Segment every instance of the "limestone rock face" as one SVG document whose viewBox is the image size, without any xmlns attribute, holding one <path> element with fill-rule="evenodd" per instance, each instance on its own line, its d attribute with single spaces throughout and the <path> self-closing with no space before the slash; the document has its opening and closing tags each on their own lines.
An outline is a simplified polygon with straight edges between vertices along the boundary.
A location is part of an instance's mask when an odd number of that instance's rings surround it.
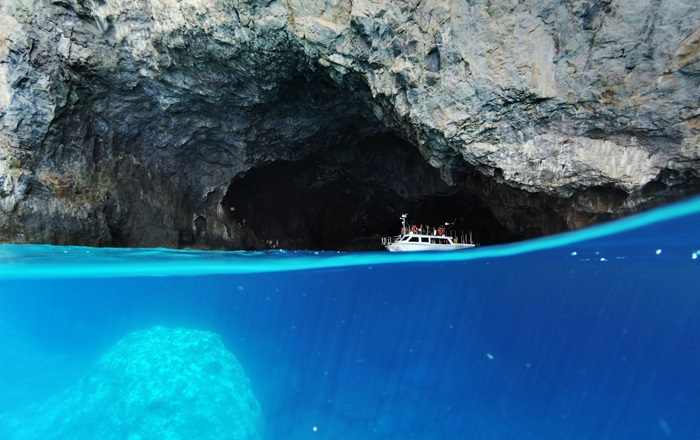
<svg viewBox="0 0 700 440">
<path fill-rule="evenodd" d="M 425 161 L 439 170 L 445 184 L 469 191 L 489 206 L 498 220 L 513 231 L 547 232 L 582 226 L 603 218 L 613 217 L 698 191 L 700 148 L 700 3 L 689 0 L 458 0 L 286 0 L 4 0 L 0 6 L 0 238 L 4 240 L 96 244 L 237 246 L 244 226 L 231 219 L 222 201 L 234 177 L 274 161 L 293 161 L 388 131 L 418 148 Z"/>
<path fill-rule="evenodd" d="M 218 336 L 209 332 L 157 327 L 149 330 L 134 332 L 123 339 L 110 351 L 102 357 L 92 372 L 77 384 L 58 396 L 17 416 L 0 418 L 0 434 L 7 440 L 41 439 L 52 440 L 125 440 L 185 439 L 222 440 L 252 440 L 260 438 L 261 422 L 260 407 L 252 392 L 249 381 L 237 359 L 226 349 Z"/>
</svg>

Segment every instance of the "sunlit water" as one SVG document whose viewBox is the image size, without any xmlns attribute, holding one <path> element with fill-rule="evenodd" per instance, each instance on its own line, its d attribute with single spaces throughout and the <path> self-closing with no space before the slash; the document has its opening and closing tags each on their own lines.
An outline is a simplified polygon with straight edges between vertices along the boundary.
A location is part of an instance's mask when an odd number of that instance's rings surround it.
<svg viewBox="0 0 700 440">
<path fill-rule="evenodd" d="M 460 252 L 411 254 L 282 252 L 240 253 L 0 245 L 0 415 L 0 437 L 12 439 L 19 433 L 16 415 L 68 389 L 89 372 L 98 358 L 128 333 L 157 326 L 206 330 L 219 334 L 245 370 L 262 412 L 262 438 L 273 440 L 320 439 L 496 439 L 541 440 L 700 439 L 700 200 L 696 199 L 601 227 L 519 244 Z M 125 432 L 114 433 L 113 438 L 133 439 Z"/>
</svg>

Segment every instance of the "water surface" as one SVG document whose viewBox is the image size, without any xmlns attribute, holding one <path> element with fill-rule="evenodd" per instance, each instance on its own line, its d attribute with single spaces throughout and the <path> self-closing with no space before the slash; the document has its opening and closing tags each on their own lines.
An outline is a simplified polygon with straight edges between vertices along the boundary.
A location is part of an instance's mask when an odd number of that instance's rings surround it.
<svg viewBox="0 0 700 440">
<path fill-rule="evenodd" d="M 700 439 L 700 380 L 700 296 L 697 289 L 700 264 L 700 200 L 696 199 L 580 232 L 511 245 L 460 252 L 419 254 L 299 252 L 249 253 L 0 245 L 0 406 L 0 431 L 10 438 L 26 438 L 17 423 L 29 408 L 50 404 L 92 371 L 98 359 L 129 333 L 158 326 L 204 330 L 218 334 L 243 367 L 262 411 L 261 438 L 272 439 L 591 439 Z M 127 439 L 127 428 L 113 436 Z"/>
</svg>

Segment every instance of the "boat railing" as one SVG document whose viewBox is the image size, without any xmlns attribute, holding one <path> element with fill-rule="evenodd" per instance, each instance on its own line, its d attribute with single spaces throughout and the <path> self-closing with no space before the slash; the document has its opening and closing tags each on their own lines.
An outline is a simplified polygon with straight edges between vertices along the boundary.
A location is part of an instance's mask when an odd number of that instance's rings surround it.
<svg viewBox="0 0 700 440">
<path fill-rule="evenodd" d="M 399 240 L 402 236 L 403 235 L 399 235 L 397 236 L 385 236 L 381 237 L 381 242 L 383 246 L 386 246 Z"/>
</svg>

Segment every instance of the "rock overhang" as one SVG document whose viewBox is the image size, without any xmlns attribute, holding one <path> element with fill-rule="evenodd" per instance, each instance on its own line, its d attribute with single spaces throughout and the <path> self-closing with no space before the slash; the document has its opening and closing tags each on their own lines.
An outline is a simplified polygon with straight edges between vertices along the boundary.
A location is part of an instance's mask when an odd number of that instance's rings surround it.
<svg viewBox="0 0 700 440">
<path fill-rule="evenodd" d="M 5 240 L 184 246 L 198 232 L 194 220 L 205 217 L 213 241 L 200 246 L 240 247 L 235 228 L 222 218 L 221 203 L 233 178 L 274 161 L 300 161 L 321 150 L 390 132 L 406 141 L 406 148 L 417 148 L 425 162 L 438 169 L 445 183 L 454 188 L 477 187 L 479 197 L 513 233 L 537 210 L 543 218 L 522 226 L 530 235 L 553 232 L 620 215 L 697 191 L 698 163 L 697 76 L 685 66 L 694 59 L 693 19 L 700 15 L 698 7 L 667 0 L 678 8 L 657 8 L 651 3 L 625 1 L 597 9 L 575 1 L 553 8 L 534 0 L 518 7 L 507 3 L 462 5 L 433 1 L 412 5 L 404 2 L 286 3 L 173 1 L 165 3 L 122 0 L 99 3 L 71 2 L 35 7 L 9 1 L 0 13 L 3 22 L 18 23 L 4 31 L 0 84 L 6 98 L 0 111 L 4 182 L 2 235 Z M 646 19 L 676 23 L 676 29 L 647 30 L 640 41 L 613 37 L 642 30 Z M 589 203 L 592 193 L 600 203 Z"/>
</svg>

